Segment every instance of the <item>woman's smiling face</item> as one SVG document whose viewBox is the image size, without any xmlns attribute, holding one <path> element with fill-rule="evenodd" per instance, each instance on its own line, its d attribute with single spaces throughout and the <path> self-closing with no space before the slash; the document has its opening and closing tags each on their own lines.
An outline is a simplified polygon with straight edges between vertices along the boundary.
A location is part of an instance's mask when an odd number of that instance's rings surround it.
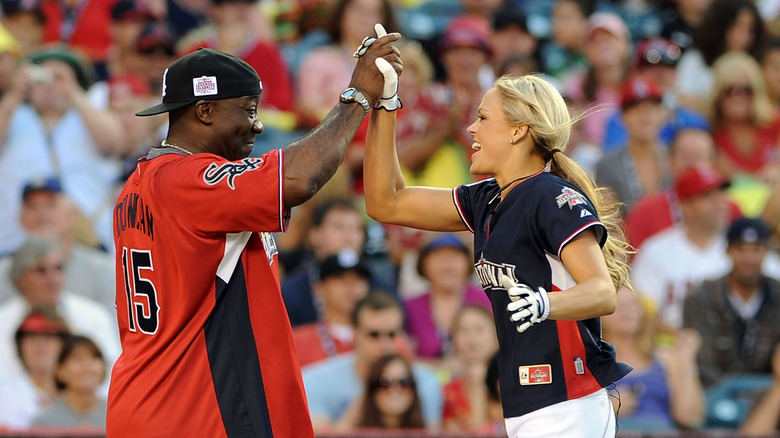
<svg viewBox="0 0 780 438">
<path fill-rule="evenodd" d="M 505 115 L 501 108 L 501 99 L 497 89 L 491 88 L 484 96 L 479 108 L 477 120 L 468 128 L 468 132 L 472 135 L 473 139 L 472 147 L 475 151 L 472 155 L 471 173 L 477 175 L 495 175 L 501 163 L 505 163 L 512 148 L 510 141 L 514 128 L 507 123 Z"/>
</svg>

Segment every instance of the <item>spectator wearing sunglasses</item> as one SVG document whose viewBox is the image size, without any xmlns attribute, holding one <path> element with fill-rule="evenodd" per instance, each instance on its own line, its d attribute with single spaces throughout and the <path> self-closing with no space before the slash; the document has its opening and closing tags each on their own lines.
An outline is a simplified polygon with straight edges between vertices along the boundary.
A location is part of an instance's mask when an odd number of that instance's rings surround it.
<svg viewBox="0 0 780 438">
<path fill-rule="evenodd" d="M 90 299 L 64 290 L 64 268 L 68 260 L 59 241 L 53 238 L 40 236 L 32 236 L 13 254 L 9 276 L 19 293 L 0 304 L 0 377 L 19 372 L 24 368 L 15 352 L 14 334 L 31 309 L 48 309 L 54 311 L 62 317 L 72 333 L 89 337 L 94 340 L 105 354 L 109 364 L 113 365 L 121 350 L 114 316 L 100 304 Z"/>
<path fill-rule="evenodd" d="M 694 129 L 709 130 L 709 124 L 706 118 L 700 113 L 685 107 L 680 104 L 678 91 L 676 87 L 677 77 L 677 65 L 681 56 L 681 49 L 669 40 L 658 37 L 643 40 L 637 45 L 632 63 L 634 75 L 642 77 L 651 81 L 657 85 L 663 95 L 662 101 L 665 112 L 665 121 L 659 133 L 659 141 L 665 145 L 670 145 L 675 136 L 679 131 L 690 128 Z M 603 147 L 604 153 L 608 153 L 625 146 L 628 139 L 628 135 L 621 112 L 612 116 L 607 124 Z"/>
<path fill-rule="evenodd" d="M 404 314 L 398 301 L 386 293 L 372 292 L 356 304 L 352 317 L 354 332 L 354 351 L 331 358 L 304 368 L 302 374 L 310 412 L 316 432 L 353 430 L 363 406 L 361 395 L 369 383 L 371 365 L 384 355 L 408 352 L 406 336 L 403 331 Z M 442 390 L 434 371 L 419 363 L 412 361 L 411 372 L 417 385 L 425 427 L 434 429 L 440 427 L 443 402 Z"/>
<path fill-rule="evenodd" d="M 714 84 L 705 107 L 714 130 L 713 134 L 716 147 L 718 169 L 723 175 L 733 179 L 741 174 L 766 183 L 771 183 L 778 180 L 778 143 L 780 132 L 780 120 L 767 92 L 766 83 L 759 65 L 748 53 L 732 52 L 722 56 L 713 64 Z M 739 205 L 747 216 L 760 213 L 760 209 L 754 210 L 745 205 Z"/>
<path fill-rule="evenodd" d="M 425 425 L 422 414 L 422 408 L 410 362 L 401 355 L 393 353 L 381 357 L 372 364 L 368 374 L 366 390 L 361 397 L 362 402 L 358 404 L 361 408 L 359 416 L 355 418 L 354 425 L 357 429 L 369 428 L 392 429 L 422 429 Z"/>
</svg>

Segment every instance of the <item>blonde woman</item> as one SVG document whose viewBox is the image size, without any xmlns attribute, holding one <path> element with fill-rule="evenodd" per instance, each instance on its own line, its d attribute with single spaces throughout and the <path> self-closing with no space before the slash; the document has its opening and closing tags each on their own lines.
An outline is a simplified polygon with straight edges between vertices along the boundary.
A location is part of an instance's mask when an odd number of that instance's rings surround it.
<svg viewBox="0 0 780 438">
<path fill-rule="evenodd" d="M 477 275 L 492 304 L 499 341 L 500 390 L 508 437 L 559 436 L 615 436 L 615 418 L 605 388 L 628 373 L 631 368 L 616 361 L 614 348 L 600 339 L 600 317 L 615 311 L 617 288 L 628 282 L 628 268 L 624 261 L 627 246 L 620 236 L 616 206 L 606 204 L 598 190 L 578 165 L 562 153 L 569 140 L 573 121 L 558 90 L 535 75 L 516 78 L 502 77 L 485 94 L 468 133 L 473 137 L 470 173 L 494 176 L 479 182 L 450 189 L 406 186 L 400 171 L 395 146 L 395 112 L 381 111 L 372 112 L 364 164 L 367 213 L 377 221 L 435 231 L 471 231 L 474 235 L 474 259 Z M 392 73 L 388 71 L 385 84 L 392 83 Z"/>
<path fill-rule="evenodd" d="M 745 174 L 757 178 L 771 181 L 776 179 L 778 162 L 778 142 L 780 134 L 780 122 L 776 109 L 770 100 L 760 66 L 751 56 L 743 52 L 729 52 L 718 58 L 713 65 L 714 85 L 703 109 L 714 128 L 714 139 L 718 156 L 718 166 L 721 173 L 730 178 L 740 174 Z"/>
<path fill-rule="evenodd" d="M 618 359 L 635 369 L 616 385 L 621 395 L 621 430 L 650 428 L 654 430 L 698 427 L 704 422 L 706 410 L 705 395 L 699 375 L 696 359 L 703 339 L 695 330 L 683 329 L 677 333 L 674 345 L 669 347 L 657 347 L 655 342 L 656 332 L 654 321 L 657 313 L 650 299 L 626 289 L 621 289 L 618 294 L 618 304 L 616 312 L 603 318 L 603 338 L 616 347 Z M 617 400 L 612 400 L 617 410 L 618 406 Z"/>
</svg>

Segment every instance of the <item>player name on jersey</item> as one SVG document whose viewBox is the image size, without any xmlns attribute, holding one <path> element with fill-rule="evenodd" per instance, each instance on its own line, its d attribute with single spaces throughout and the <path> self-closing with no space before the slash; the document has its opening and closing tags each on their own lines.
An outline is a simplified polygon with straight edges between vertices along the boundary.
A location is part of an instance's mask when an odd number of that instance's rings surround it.
<svg viewBox="0 0 780 438">
<path fill-rule="evenodd" d="M 153 226 L 154 220 L 153 216 L 148 207 L 138 193 L 127 193 L 124 197 L 115 207 L 114 218 L 115 233 L 117 237 L 124 231 L 128 229 L 136 229 L 141 231 L 154 241 L 154 231 Z"/>
<path fill-rule="evenodd" d="M 515 265 L 505 263 L 499 264 L 485 260 L 483 255 L 475 265 L 476 274 L 481 284 L 484 289 L 495 288 L 504 288 L 501 282 L 502 275 L 506 275 L 513 281 L 517 283 L 518 281 L 515 275 Z"/>
</svg>

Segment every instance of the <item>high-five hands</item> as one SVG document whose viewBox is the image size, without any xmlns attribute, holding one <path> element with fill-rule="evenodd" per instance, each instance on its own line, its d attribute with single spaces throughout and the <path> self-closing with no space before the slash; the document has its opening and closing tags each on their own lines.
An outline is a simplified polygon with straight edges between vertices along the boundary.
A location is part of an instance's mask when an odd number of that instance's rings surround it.
<svg viewBox="0 0 780 438">
<path fill-rule="evenodd" d="M 507 306 L 507 310 L 511 313 L 510 318 L 512 321 L 517 322 L 517 331 L 522 333 L 530 327 L 547 319 L 550 313 L 550 304 L 548 294 L 544 288 L 540 287 L 535 291 L 525 284 L 518 284 L 513 281 L 506 275 L 502 275 L 502 284 L 506 288 L 510 298 L 512 300 Z"/>
<path fill-rule="evenodd" d="M 389 111 L 395 111 L 403 106 L 400 98 L 398 95 L 398 73 L 392 65 L 386 60 L 380 57 L 375 59 L 375 64 L 384 77 L 384 86 L 382 94 L 379 100 L 374 106 L 376 108 L 382 108 Z M 377 22 L 374 27 L 377 36 L 376 38 L 369 36 L 365 37 L 363 41 L 353 55 L 354 57 L 358 58 L 364 55 L 370 46 L 380 38 L 388 34 L 382 25 Z"/>
</svg>

